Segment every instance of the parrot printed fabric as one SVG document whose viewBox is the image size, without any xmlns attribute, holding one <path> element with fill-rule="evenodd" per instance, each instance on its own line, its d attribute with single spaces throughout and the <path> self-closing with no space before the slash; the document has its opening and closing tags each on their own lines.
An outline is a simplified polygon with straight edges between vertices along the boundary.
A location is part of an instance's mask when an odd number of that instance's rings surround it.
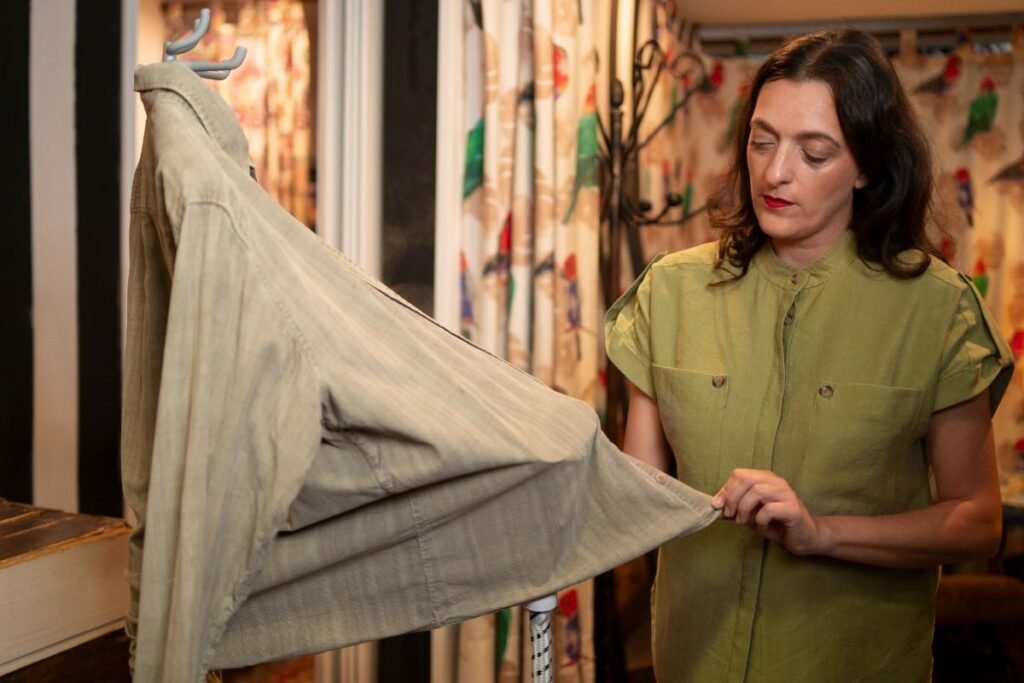
<svg viewBox="0 0 1024 683">
<path fill-rule="evenodd" d="M 980 54 L 964 43 L 949 57 L 901 54 L 892 60 L 932 146 L 936 172 L 936 205 L 935 240 L 956 268 L 969 276 L 998 320 L 1000 331 L 1019 360 L 1024 348 L 1024 332 L 1024 204 L 1024 33 L 1016 32 L 1014 50 L 1000 54 Z M 1019 467 L 1018 446 L 1024 436 L 1024 378 L 1019 367 L 993 423 L 1004 498 L 1024 499 L 1024 468 Z"/>
<path fill-rule="evenodd" d="M 463 4 L 464 48 L 459 73 L 465 86 L 462 116 L 465 150 L 462 172 L 462 217 L 458 251 L 458 278 L 460 334 L 532 375 L 557 391 L 579 399 L 600 410 L 604 399 L 600 322 L 604 303 L 599 281 L 599 76 L 603 58 L 599 58 L 598 17 L 611 15 L 608 0 L 468 0 Z M 458 628 L 458 682 L 528 681 L 528 622 L 518 607 L 461 624 Z M 592 588 L 588 582 L 562 592 L 560 605 L 571 591 L 572 615 L 557 609 L 553 614 L 557 680 L 594 681 Z"/>
</svg>

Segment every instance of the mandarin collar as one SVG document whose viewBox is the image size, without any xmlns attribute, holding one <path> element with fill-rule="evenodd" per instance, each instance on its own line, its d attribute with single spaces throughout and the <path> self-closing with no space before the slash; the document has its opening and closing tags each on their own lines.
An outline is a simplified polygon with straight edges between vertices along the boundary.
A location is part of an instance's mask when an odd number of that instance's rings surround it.
<svg viewBox="0 0 1024 683">
<path fill-rule="evenodd" d="M 171 61 L 140 66 L 135 70 L 134 89 L 140 93 L 148 115 L 152 102 L 152 92 L 161 90 L 173 92 L 182 98 L 191 108 L 207 132 L 220 148 L 245 170 L 251 169 L 248 143 L 233 111 L 224 99 L 183 63 Z"/>
<path fill-rule="evenodd" d="M 821 285 L 842 271 L 858 257 L 857 244 L 852 230 L 847 230 L 829 251 L 812 264 L 804 268 L 796 268 L 782 261 L 776 254 L 768 242 L 753 256 L 754 267 L 770 282 L 784 289 L 795 290 Z"/>
</svg>

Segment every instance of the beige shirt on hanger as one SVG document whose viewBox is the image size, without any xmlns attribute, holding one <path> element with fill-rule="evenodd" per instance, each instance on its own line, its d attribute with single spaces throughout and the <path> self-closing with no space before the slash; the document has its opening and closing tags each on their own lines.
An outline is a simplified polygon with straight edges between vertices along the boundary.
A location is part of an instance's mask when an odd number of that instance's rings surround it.
<svg viewBox="0 0 1024 683">
<path fill-rule="evenodd" d="M 717 519 L 708 497 L 623 455 L 603 437 L 593 409 L 556 391 L 442 328 L 342 257 L 285 212 L 250 178 L 247 144 L 229 106 L 181 63 L 142 66 L 135 75 L 149 117 L 133 190 L 122 459 L 125 498 L 140 520 L 131 545 L 129 632 L 134 634 L 134 668 L 137 681 L 197 681 L 210 669 L 238 666 L 441 625 L 547 594 L 617 565 L 679 535 L 697 531 Z"/>
</svg>

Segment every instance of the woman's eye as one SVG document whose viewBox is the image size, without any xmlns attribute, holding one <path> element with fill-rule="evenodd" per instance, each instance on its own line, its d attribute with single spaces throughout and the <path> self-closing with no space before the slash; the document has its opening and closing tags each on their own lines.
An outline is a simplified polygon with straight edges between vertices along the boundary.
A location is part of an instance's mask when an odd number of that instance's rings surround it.
<svg viewBox="0 0 1024 683">
<path fill-rule="evenodd" d="M 756 150 L 764 150 L 769 148 L 773 144 L 769 141 L 761 140 L 751 140 L 750 146 Z"/>
<path fill-rule="evenodd" d="M 810 163 L 815 165 L 819 165 L 823 163 L 827 160 L 827 157 L 814 155 L 805 151 L 804 154 L 805 159 Z"/>
</svg>

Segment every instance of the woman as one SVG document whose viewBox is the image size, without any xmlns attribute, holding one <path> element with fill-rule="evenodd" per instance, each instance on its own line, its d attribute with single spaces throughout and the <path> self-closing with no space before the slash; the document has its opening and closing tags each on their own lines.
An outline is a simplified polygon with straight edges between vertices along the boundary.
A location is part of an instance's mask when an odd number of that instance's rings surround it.
<svg viewBox="0 0 1024 683">
<path fill-rule="evenodd" d="M 928 681 L 938 565 L 994 554 L 1002 531 L 990 419 L 1011 375 L 1011 354 L 970 282 L 935 257 L 924 230 L 931 185 L 929 151 L 881 45 L 861 31 L 810 34 L 787 44 L 767 60 L 755 76 L 737 140 L 730 190 L 711 213 L 721 241 L 656 259 L 607 314 L 608 354 L 633 384 L 624 451 L 665 470 L 674 453 L 679 479 L 712 495 L 724 519 L 708 529 L 662 547 L 653 599 L 655 667 L 658 681 Z"/>
</svg>

